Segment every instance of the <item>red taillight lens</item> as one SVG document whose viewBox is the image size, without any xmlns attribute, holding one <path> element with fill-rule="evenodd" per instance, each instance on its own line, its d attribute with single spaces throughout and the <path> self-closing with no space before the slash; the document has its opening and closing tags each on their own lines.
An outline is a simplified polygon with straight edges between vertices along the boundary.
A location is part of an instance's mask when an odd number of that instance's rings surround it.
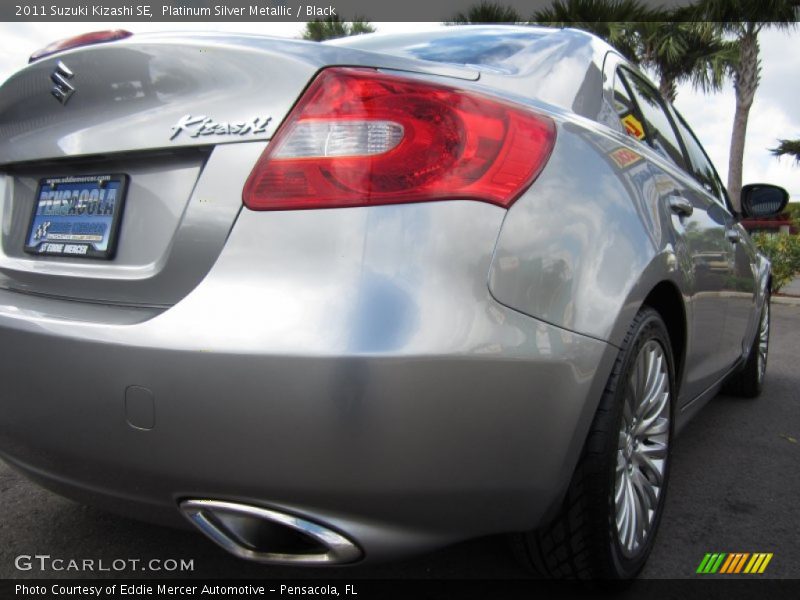
<svg viewBox="0 0 800 600">
<path fill-rule="evenodd" d="M 53 54 L 74 48 L 84 46 L 114 41 L 130 37 L 132 33 L 125 30 L 108 30 L 88 33 L 77 36 L 56 41 L 41 49 L 33 53 L 29 59 L 29 63 L 31 63 Z"/>
<path fill-rule="evenodd" d="M 320 73 L 284 122 L 255 167 L 244 188 L 243 199 L 246 206 L 257 211 L 357 206 L 453 199 L 481 200 L 508 208 L 529 185 L 546 163 L 555 141 L 555 125 L 550 119 L 473 93 L 413 79 L 384 74 L 371 69 L 329 68 Z"/>
</svg>

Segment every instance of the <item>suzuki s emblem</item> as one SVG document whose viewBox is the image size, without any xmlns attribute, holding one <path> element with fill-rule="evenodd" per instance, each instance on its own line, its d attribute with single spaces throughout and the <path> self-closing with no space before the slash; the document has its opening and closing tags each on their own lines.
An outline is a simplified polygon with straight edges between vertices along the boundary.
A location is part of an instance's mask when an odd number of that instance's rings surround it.
<svg viewBox="0 0 800 600">
<path fill-rule="evenodd" d="M 59 61 L 55 69 L 50 77 L 51 81 L 56 85 L 51 89 L 51 93 L 62 105 L 66 104 L 75 91 L 74 86 L 70 84 L 69 80 L 73 78 L 74 74 L 63 62 Z"/>
</svg>

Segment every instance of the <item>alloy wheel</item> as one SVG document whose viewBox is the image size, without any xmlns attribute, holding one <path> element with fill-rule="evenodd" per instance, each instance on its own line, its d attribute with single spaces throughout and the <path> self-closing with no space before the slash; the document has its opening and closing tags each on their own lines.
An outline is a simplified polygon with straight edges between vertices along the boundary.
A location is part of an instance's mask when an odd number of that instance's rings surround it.
<svg viewBox="0 0 800 600">
<path fill-rule="evenodd" d="M 639 352 L 627 383 L 617 451 L 614 494 L 616 529 L 619 542 L 623 552 L 628 557 L 635 556 L 643 547 L 650 532 L 664 489 L 670 430 L 670 387 L 669 368 L 663 346 L 657 341 L 651 339 L 644 344 Z"/>
</svg>

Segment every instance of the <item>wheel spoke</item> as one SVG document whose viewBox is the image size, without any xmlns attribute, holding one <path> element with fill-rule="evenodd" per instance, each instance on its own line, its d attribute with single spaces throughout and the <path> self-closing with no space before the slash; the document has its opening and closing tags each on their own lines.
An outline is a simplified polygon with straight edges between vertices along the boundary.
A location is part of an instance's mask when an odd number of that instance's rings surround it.
<svg viewBox="0 0 800 600">
<path fill-rule="evenodd" d="M 669 419 L 662 417 L 655 420 L 642 434 L 647 441 L 667 434 L 669 430 Z"/>
<path fill-rule="evenodd" d="M 663 459 L 655 459 L 650 457 L 645 454 L 638 454 L 636 457 L 636 461 L 637 465 L 645 476 L 654 484 L 659 487 L 663 484 L 663 473 L 664 463 Z"/>
<path fill-rule="evenodd" d="M 658 495 L 657 488 L 651 484 L 647 478 L 639 471 L 636 470 L 634 480 L 637 492 L 642 500 L 644 509 L 647 511 L 655 511 L 658 501 Z"/>
<path fill-rule="evenodd" d="M 643 392 L 645 383 L 644 366 L 644 357 L 640 355 L 635 364 L 635 370 L 633 376 L 635 384 L 634 385 L 634 390 L 633 400 L 636 401 L 641 397 Z"/>
<path fill-rule="evenodd" d="M 645 389 L 642 395 L 644 401 L 638 408 L 639 411 L 646 406 L 658 384 L 658 379 L 660 368 L 660 363 L 657 359 L 655 350 L 650 350 L 646 355 L 645 364 L 646 362 L 646 372 L 647 372 Z"/>
<path fill-rule="evenodd" d="M 766 365 L 768 354 L 770 309 L 769 308 L 769 299 L 766 299 L 759 324 L 758 345 L 758 375 L 759 379 L 763 378 L 766 369 Z"/>
<path fill-rule="evenodd" d="M 664 391 L 660 395 L 653 399 L 653 402 L 644 415 L 634 431 L 635 435 L 644 436 L 652 434 L 651 429 L 656 422 L 661 417 L 663 412 L 669 401 L 669 395 L 668 391 Z"/>
<path fill-rule="evenodd" d="M 642 488 L 637 479 L 642 476 L 635 472 L 632 481 L 631 487 L 633 493 L 636 518 L 636 522 L 634 542 L 637 546 L 644 540 L 649 524 L 649 516 L 647 506 L 648 499 L 646 497 L 646 493 Z"/>
<path fill-rule="evenodd" d="M 623 473 L 620 478 L 620 484 L 615 486 L 615 504 L 619 512 L 620 507 L 624 497 L 624 486 L 622 480 L 625 476 Z"/>
<path fill-rule="evenodd" d="M 641 444 L 638 449 L 638 454 L 654 460 L 667 458 L 667 444 L 664 442 L 649 440 L 647 444 Z"/>
<path fill-rule="evenodd" d="M 631 548 L 635 547 L 636 530 L 638 526 L 636 500 L 632 482 L 630 477 L 626 477 L 626 501 L 629 507 L 628 511 L 629 517 L 629 525 L 626 538 L 627 545 Z"/>
<path fill-rule="evenodd" d="M 620 480 L 619 492 L 620 500 L 618 507 L 616 518 L 617 526 L 620 536 L 626 537 L 629 524 L 630 508 L 627 495 L 628 483 L 628 472 L 625 470 Z"/>
</svg>

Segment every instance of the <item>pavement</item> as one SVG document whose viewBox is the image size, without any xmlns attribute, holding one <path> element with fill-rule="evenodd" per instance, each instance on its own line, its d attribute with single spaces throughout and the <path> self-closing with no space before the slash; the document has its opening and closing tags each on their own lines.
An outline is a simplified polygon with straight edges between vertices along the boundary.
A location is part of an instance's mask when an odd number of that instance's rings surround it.
<svg viewBox="0 0 800 600">
<path fill-rule="evenodd" d="M 796 306 L 800 306 L 800 277 L 797 277 L 780 290 L 780 295 L 773 294 L 772 298 L 774 303 Z"/>
<path fill-rule="evenodd" d="M 796 369 L 800 352 L 800 307 L 778 304 L 773 309 L 773 328 L 767 378 L 761 398 L 745 399 L 717 396 L 701 411 L 676 440 L 667 503 L 655 547 L 641 578 L 697 578 L 695 570 L 706 552 L 772 552 L 774 556 L 762 578 L 800 578 L 800 442 L 800 370 Z M 406 561 L 367 567 L 308 569 L 263 566 L 235 559 L 194 532 L 174 530 L 134 521 L 62 499 L 29 482 L 0 462 L 0 578 L 25 577 L 157 577 L 337 579 L 376 578 L 406 579 L 453 578 L 511 579 L 527 576 L 516 564 L 504 537 L 498 536 L 470 541 Z M 125 567 L 119 571 L 92 573 L 14 568 L 17 556 L 43 554 L 56 558 L 103 560 L 106 566 L 119 559 L 182 559 L 194 561 L 192 572 L 141 571 Z"/>
<path fill-rule="evenodd" d="M 797 277 L 788 284 L 781 289 L 781 293 L 786 294 L 790 296 L 800 297 L 800 277 Z"/>
</svg>

